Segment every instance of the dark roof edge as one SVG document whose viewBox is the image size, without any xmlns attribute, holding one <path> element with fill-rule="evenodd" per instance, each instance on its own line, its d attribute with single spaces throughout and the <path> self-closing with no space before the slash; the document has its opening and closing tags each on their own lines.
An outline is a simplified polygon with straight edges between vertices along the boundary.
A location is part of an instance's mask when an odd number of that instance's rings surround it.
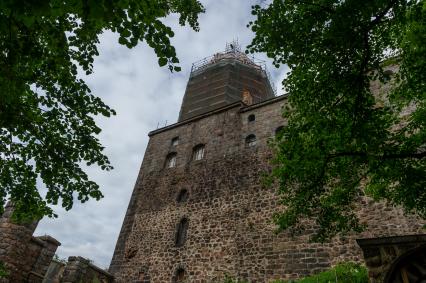
<svg viewBox="0 0 426 283">
<path fill-rule="evenodd" d="M 275 97 L 249 106 L 245 104 L 241 101 L 238 101 L 233 103 L 211 111 L 207 112 L 191 118 L 189 118 L 180 122 L 175 123 L 165 127 L 151 131 L 148 134 L 149 137 L 176 127 L 202 119 L 213 114 L 219 113 L 227 110 L 232 108 L 239 107 L 241 108 L 240 112 L 245 112 L 257 108 L 282 100 L 287 98 L 287 95 L 280 95 L 282 96 Z"/>
<path fill-rule="evenodd" d="M 426 234 L 417 234 L 413 235 L 393 236 L 388 237 L 368 238 L 356 239 L 357 242 L 360 247 L 367 246 L 374 246 L 385 245 L 398 244 L 419 243 L 426 244 Z"/>
</svg>

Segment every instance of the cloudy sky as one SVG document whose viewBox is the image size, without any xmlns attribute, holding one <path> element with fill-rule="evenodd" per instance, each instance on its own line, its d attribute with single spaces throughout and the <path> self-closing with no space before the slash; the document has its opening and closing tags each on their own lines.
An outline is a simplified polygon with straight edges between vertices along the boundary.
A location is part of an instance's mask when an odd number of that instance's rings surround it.
<svg viewBox="0 0 426 283">
<path fill-rule="evenodd" d="M 102 129 L 100 139 L 105 148 L 105 152 L 115 168 L 112 172 L 104 172 L 97 168 L 89 168 L 88 172 L 91 178 L 99 184 L 105 197 L 97 202 L 93 200 L 83 204 L 76 203 L 71 211 L 66 212 L 58 207 L 54 209 L 60 216 L 56 219 L 42 219 L 36 231 L 36 235 L 51 235 L 62 243 L 57 252 L 62 259 L 72 255 L 78 255 L 91 259 L 100 267 L 108 267 L 111 259 L 128 203 L 148 141 L 148 132 L 162 126 L 176 122 L 192 63 L 202 58 L 224 50 L 226 42 L 238 39 L 243 49 L 248 45 L 253 37 L 253 33 L 246 27 L 251 18 L 251 6 L 260 0 L 204 0 L 203 4 L 207 10 L 199 19 L 201 31 L 197 33 L 187 27 L 177 26 L 177 18 L 172 16 L 166 20 L 176 33 L 172 41 L 182 65 L 182 71 L 178 73 L 171 73 L 165 68 L 160 68 L 157 63 L 157 59 L 153 51 L 143 44 L 131 49 L 119 45 L 117 41 L 118 37 L 111 33 L 105 33 L 101 38 L 99 48 L 100 56 L 95 59 L 94 73 L 86 79 L 94 94 L 102 98 L 106 103 L 117 111 L 117 116 L 106 119 L 97 119 L 99 125 Z M 279 69 L 273 67 L 263 54 L 256 54 L 257 58 L 266 59 L 269 72 L 280 94 L 281 82 L 287 70 L 283 67 Z"/>
</svg>

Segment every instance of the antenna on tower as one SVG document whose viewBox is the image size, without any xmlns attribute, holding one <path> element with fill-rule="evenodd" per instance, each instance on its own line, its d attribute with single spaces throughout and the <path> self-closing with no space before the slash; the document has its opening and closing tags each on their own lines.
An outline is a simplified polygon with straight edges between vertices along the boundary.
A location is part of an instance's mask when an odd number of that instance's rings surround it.
<svg viewBox="0 0 426 283">
<path fill-rule="evenodd" d="M 228 42 L 226 43 L 225 52 L 227 53 L 234 52 L 241 52 L 241 47 L 238 41 L 238 39 L 234 39 L 230 42 Z"/>
</svg>

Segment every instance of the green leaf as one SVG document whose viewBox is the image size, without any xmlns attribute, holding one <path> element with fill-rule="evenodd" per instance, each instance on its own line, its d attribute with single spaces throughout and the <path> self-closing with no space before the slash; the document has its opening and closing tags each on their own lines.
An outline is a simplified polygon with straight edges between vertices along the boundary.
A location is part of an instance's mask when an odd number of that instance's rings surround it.
<svg viewBox="0 0 426 283">
<path fill-rule="evenodd" d="M 376 200 L 384 200 L 393 205 L 400 206 L 407 212 L 426 218 L 426 152 L 425 118 L 426 92 L 426 20 L 425 1 L 366 1 L 361 5 L 356 1 L 340 1 L 324 0 L 313 3 L 308 1 L 272 1 L 269 5 L 253 7 L 252 13 L 257 19 L 248 24 L 255 33 L 255 37 L 247 50 L 251 53 L 264 51 L 277 67 L 287 63 L 291 71 L 283 82 L 283 87 L 289 92 L 287 108 L 282 111 L 289 124 L 271 145 L 274 152 L 273 169 L 271 174 L 272 184 L 279 184 L 278 191 L 286 207 L 274 218 L 281 230 L 298 231 L 312 227 L 303 225 L 313 220 L 319 228 L 315 240 L 324 241 L 335 235 L 361 231 L 366 226 L 361 224 L 354 209 L 363 195 L 367 193 Z"/>
<path fill-rule="evenodd" d="M 168 61 L 167 58 L 163 57 L 162 57 L 158 59 L 158 62 L 159 66 L 164 66 L 166 65 Z"/>
<path fill-rule="evenodd" d="M 99 186 L 90 180 L 81 164 L 96 164 L 102 170 L 113 170 L 98 137 L 100 129 L 95 122 L 95 115 L 111 116 L 116 113 L 93 93 L 84 81 L 77 76 L 78 68 L 88 75 L 93 72 L 93 65 L 98 52 L 99 37 L 105 30 L 119 33 L 118 43 L 132 49 L 138 42 L 145 40 L 156 51 L 161 67 L 177 58 L 169 41 L 174 32 L 163 24 L 167 14 L 174 13 L 180 15 L 179 23 L 188 23 L 194 30 L 198 30 L 197 16 L 204 11 L 199 1 L 190 0 L 187 5 L 179 5 L 173 1 L 170 5 L 140 5 L 131 1 L 25 1 L 24 7 L 20 1 L 0 1 L 0 11 L 7 21 L 0 25 L 0 59 L 7 68 L 0 68 L 0 184 L 0 211 L 8 200 L 15 204 L 14 217 L 19 220 L 39 219 L 44 216 L 56 217 L 50 205 L 60 204 L 67 210 L 72 208 L 75 194 L 82 203 L 92 198 L 97 200 L 102 198 Z M 40 195 L 37 183 L 47 188 L 45 196 Z"/>
</svg>

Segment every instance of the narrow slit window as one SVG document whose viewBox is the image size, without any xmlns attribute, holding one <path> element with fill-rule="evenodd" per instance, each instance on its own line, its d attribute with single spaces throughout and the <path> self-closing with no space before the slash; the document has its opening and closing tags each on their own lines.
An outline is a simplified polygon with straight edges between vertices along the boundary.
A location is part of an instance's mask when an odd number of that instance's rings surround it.
<svg viewBox="0 0 426 283">
<path fill-rule="evenodd" d="M 189 222 L 187 218 L 183 218 L 178 225 L 176 235 L 175 244 L 178 248 L 179 247 L 183 246 L 186 240 L 188 227 L 189 226 Z"/>
<path fill-rule="evenodd" d="M 175 153 L 171 153 L 167 155 L 166 162 L 166 168 L 172 168 L 176 166 L 176 164 L 177 154 Z"/>
<path fill-rule="evenodd" d="M 247 136 L 245 142 L 246 140 L 246 145 L 250 147 L 252 147 L 256 145 L 257 141 L 256 136 L 253 134 L 251 134 Z"/>
<path fill-rule="evenodd" d="M 254 122 L 255 120 L 255 115 L 254 114 L 250 114 L 248 117 L 248 122 Z"/>
<path fill-rule="evenodd" d="M 198 146 L 194 147 L 193 152 L 193 160 L 197 161 L 198 160 L 202 160 L 204 157 L 205 150 L 205 146 L 203 145 L 196 145 Z"/>
<path fill-rule="evenodd" d="M 179 193 L 176 200 L 177 200 L 178 203 L 182 203 L 187 201 L 189 195 L 188 190 L 184 189 L 182 189 Z"/>
</svg>

